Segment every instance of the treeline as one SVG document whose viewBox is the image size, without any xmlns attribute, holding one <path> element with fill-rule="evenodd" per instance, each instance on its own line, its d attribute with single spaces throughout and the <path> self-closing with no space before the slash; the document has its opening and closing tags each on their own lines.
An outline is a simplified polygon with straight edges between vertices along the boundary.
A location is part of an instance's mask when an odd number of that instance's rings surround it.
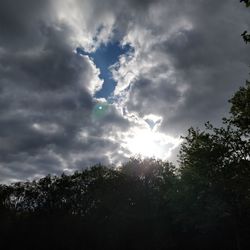
<svg viewBox="0 0 250 250">
<path fill-rule="evenodd" d="M 239 89 L 230 101 L 232 105 L 230 118 L 223 119 L 224 127 L 216 128 L 207 122 L 205 131 L 190 128 L 181 147 L 178 168 L 171 163 L 153 159 L 142 160 L 138 158 L 132 159 L 121 167 L 116 169 L 99 165 L 70 175 L 48 176 L 35 181 L 23 182 L 0 186 L 0 245 L 1 249 L 54 249 L 92 249 L 107 249 L 111 250 L 124 249 L 168 249 L 172 250 L 183 249 L 250 249 L 250 85 L 248 81 L 246 86 Z"/>
</svg>

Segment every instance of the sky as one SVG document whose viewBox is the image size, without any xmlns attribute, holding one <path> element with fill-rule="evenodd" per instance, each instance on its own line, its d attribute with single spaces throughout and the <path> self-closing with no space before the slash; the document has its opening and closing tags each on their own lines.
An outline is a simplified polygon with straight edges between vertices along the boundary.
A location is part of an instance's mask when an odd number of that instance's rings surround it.
<svg viewBox="0 0 250 250">
<path fill-rule="evenodd" d="M 40 1 L 27 0 L 2 0 L 0 4 L 0 183 L 6 183 L 37 178 L 50 174 L 71 173 L 99 163 L 116 166 L 123 163 L 133 156 L 153 157 L 176 162 L 181 141 L 180 136 L 186 134 L 189 127 L 201 127 L 208 120 L 217 126 L 221 125 L 221 118 L 227 115 L 230 107 L 227 101 L 239 87 L 243 85 L 249 76 L 249 63 L 248 48 L 239 35 L 245 30 L 250 30 L 249 10 L 237 0 L 220 1 L 216 0 L 185 0 L 181 1 L 165 0 L 47 0 Z"/>
</svg>

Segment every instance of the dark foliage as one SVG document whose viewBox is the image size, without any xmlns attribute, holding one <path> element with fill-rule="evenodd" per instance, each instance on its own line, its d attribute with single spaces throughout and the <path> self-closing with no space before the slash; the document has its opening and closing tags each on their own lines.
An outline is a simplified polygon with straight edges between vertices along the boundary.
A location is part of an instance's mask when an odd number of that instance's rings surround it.
<svg viewBox="0 0 250 250">
<path fill-rule="evenodd" d="M 240 0 L 240 2 L 244 2 L 247 8 L 248 7 L 250 6 L 250 1 L 248 0 Z"/>
<path fill-rule="evenodd" d="M 241 35 L 243 39 L 246 44 L 250 42 L 250 34 L 246 31 L 244 31 Z M 250 7 L 250 0 L 240 0 L 240 2 L 244 2 L 246 7 Z"/>
<path fill-rule="evenodd" d="M 48 176 L 37 181 L 13 184 L 9 186 L 1 186 L 1 234 L 2 238 L 1 245 L 5 244 L 5 249 L 114 249 L 164 249 L 168 246 L 175 247 L 174 232 L 172 228 L 172 208 L 170 204 L 172 197 L 176 191 L 176 185 L 177 179 L 173 172 L 172 164 L 160 161 L 133 159 L 118 170 L 111 169 L 101 166 L 96 166 L 70 176 L 64 175 L 57 177 Z"/>
<path fill-rule="evenodd" d="M 190 128 L 180 150 L 180 167 L 177 168 L 171 163 L 153 159 L 142 160 L 135 157 L 118 169 L 109 168 L 99 165 L 72 175 L 48 176 L 36 181 L 16 183 L 8 186 L 0 185 L 0 232 L 2 249 L 68 249 L 125 249 L 224 249 L 233 250 L 250 249 L 250 157 L 249 120 L 244 112 L 245 108 L 245 96 L 248 91 L 248 86 L 239 90 L 231 100 L 232 106 L 230 119 L 224 119 L 224 127 L 216 128 L 207 122 L 205 131 Z"/>
<path fill-rule="evenodd" d="M 205 249 L 224 249 L 233 250 L 250 249 L 250 141 L 249 82 L 246 86 L 239 89 L 230 101 L 232 105 L 229 119 L 224 118 L 224 127 L 214 128 L 210 123 L 206 123 L 206 130 L 202 131 L 198 129 L 190 128 L 181 147 L 179 158 L 180 162 L 178 169 L 171 163 L 153 159 L 142 160 L 135 157 L 118 169 L 110 168 L 99 165 L 70 175 L 48 176 L 35 181 L 14 183 L 10 185 L 0 185 L 0 221 L 1 249 L 35 249 L 39 250 L 60 249 L 70 250 L 81 249 L 160 249 Z"/>
</svg>

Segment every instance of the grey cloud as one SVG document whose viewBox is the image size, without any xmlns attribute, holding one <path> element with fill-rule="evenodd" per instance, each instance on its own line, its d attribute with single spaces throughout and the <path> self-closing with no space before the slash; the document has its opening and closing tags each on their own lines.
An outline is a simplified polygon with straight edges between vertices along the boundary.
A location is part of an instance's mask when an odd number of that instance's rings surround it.
<svg viewBox="0 0 250 250">
<path fill-rule="evenodd" d="M 49 173 L 60 173 L 66 168 L 78 169 L 100 162 L 106 163 L 119 162 L 125 159 L 124 155 L 118 152 L 121 146 L 118 138 L 115 134 L 129 129 L 133 124 L 120 115 L 112 104 L 106 115 L 99 119 L 93 119 L 92 111 L 96 103 L 88 89 L 90 82 L 94 74 L 88 59 L 73 53 L 74 45 L 71 38 L 78 39 L 74 29 L 74 22 L 69 22 L 67 14 L 63 20 L 59 20 L 56 10 L 58 1 L 5 0 L 1 2 L 0 15 L 0 182 L 17 179 L 23 179 Z M 247 76 L 249 62 L 245 46 L 239 34 L 250 26 L 247 9 L 236 1 L 192 1 L 186 0 L 181 2 L 162 0 L 96 1 L 76 0 L 75 5 L 81 16 L 74 16 L 94 37 L 101 26 L 112 25 L 111 30 L 116 31 L 114 39 L 123 39 L 125 35 L 143 37 L 144 33 L 149 34 L 136 49 L 138 54 L 138 67 L 153 64 L 137 76 L 131 84 L 129 99 L 126 104 L 128 111 L 136 112 L 142 117 L 150 113 L 162 116 L 161 131 L 168 134 L 176 135 L 183 134 L 190 125 L 197 126 L 208 120 L 219 124 L 220 117 L 228 111 L 227 100 L 238 87 L 243 84 Z M 81 24 L 76 23 L 78 30 L 82 29 Z M 112 136 L 118 140 L 110 140 L 108 136 Z M 187 25 L 178 26 L 179 22 Z"/>
<path fill-rule="evenodd" d="M 65 23 L 54 23 L 50 17 L 50 1 L 45 1 L 41 3 L 28 0 L 22 3 L 25 7 L 14 4 L 18 1 L 5 1 L 1 7 L 1 11 L 6 12 L 0 25 L 0 105 L 0 156 L 0 182 L 5 182 L 9 180 L 20 180 L 50 173 L 60 173 L 66 168 L 79 168 L 74 157 L 78 157 L 82 165 L 94 164 L 101 160 L 109 165 L 110 158 L 105 155 L 114 153 L 115 149 L 119 148 L 119 144 L 104 137 L 113 130 L 120 129 L 124 130 L 130 125 L 115 110 L 111 110 L 98 124 L 93 120 L 91 115 L 95 102 L 88 89 L 91 78 L 96 77 L 88 58 L 75 54 L 70 39 L 74 34 L 70 27 Z M 87 131 L 87 140 L 79 140 L 80 134 L 82 130 Z M 19 7 L 19 12 L 14 8 Z"/>
<path fill-rule="evenodd" d="M 0 43 L 5 49 L 9 49 L 14 52 L 22 48 L 23 49 L 39 45 L 42 39 L 43 39 L 42 35 L 38 32 L 42 24 L 52 19 L 53 12 L 51 6 L 51 1 L 47 0 L 42 1 L 22 0 L 24 1 L 8 0 L 1 1 L 0 16 Z"/>
<path fill-rule="evenodd" d="M 149 79 L 141 77 L 141 79 L 139 76 L 139 80 L 134 82 L 133 87 L 132 85 L 129 98 L 129 102 L 127 104 L 129 111 L 137 111 L 139 115 L 143 117 L 144 115 L 148 114 L 163 115 L 163 113 L 166 118 L 168 112 L 173 112 L 174 108 L 174 104 L 181 98 L 181 94 L 178 90 L 176 85 L 170 81 L 153 78 Z"/>
<path fill-rule="evenodd" d="M 170 64 L 172 68 L 174 81 L 167 76 L 163 79 L 153 73 L 157 65 L 148 69 L 147 81 L 143 75 L 139 75 L 133 85 L 127 104 L 129 108 L 142 116 L 148 113 L 160 114 L 163 118 L 161 130 L 169 134 L 184 134 L 189 126 L 200 126 L 208 120 L 219 126 L 221 117 L 226 115 L 228 111 L 228 105 L 227 101 L 238 88 L 247 79 L 249 59 L 247 55 L 247 49 L 240 36 L 241 32 L 250 26 L 249 14 L 245 8 L 236 1 L 221 2 L 215 1 L 184 1 L 181 7 L 178 2 L 162 1 L 160 6 L 153 6 L 158 10 L 160 21 L 155 16 L 156 22 L 152 21 L 146 29 L 155 37 L 153 45 L 139 55 L 138 60 L 147 63 L 147 55 L 151 55 L 151 61 L 159 62 L 158 66 L 160 71 L 164 60 Z M 187 25 L 174 28 L 179 21 Z M 181 88 L 187 89 L 182 93 Z M 166 67 L 165 72 L 170 72 Z M 170 36 L 163 36 L 170 33 Z"/>
</svg>

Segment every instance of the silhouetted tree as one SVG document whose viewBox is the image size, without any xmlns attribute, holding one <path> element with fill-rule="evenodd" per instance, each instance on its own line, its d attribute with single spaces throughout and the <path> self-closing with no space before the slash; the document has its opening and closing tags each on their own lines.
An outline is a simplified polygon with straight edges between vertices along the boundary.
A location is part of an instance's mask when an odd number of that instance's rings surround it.
<svg viewBox="0 0 250 250">
<path fill-rule="evenodd" d="M 247 8 L 248 7 L 250 6 L 250 1 L 248 0 L 240 0 L 240 2 L 244 2 Z"/>
</svg>

